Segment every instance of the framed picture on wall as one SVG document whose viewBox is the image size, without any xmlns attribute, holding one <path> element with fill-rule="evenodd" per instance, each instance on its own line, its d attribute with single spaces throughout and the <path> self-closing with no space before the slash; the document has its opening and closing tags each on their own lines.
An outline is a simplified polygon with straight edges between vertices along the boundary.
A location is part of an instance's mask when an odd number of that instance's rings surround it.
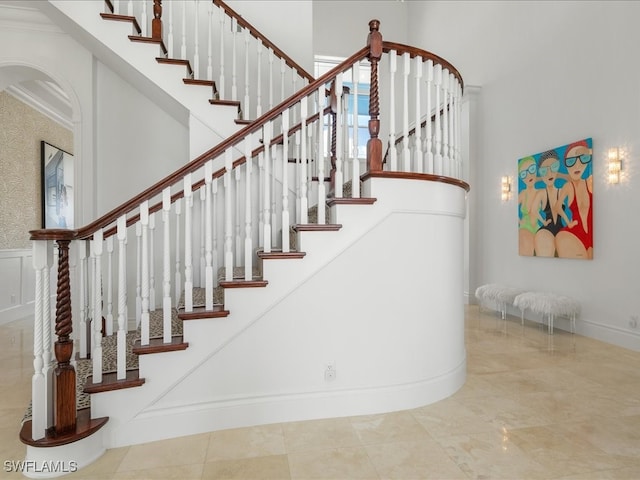
<svg viewBox="0 0 640 480">
<path fill-rule="evenodd" d="M 74 164 L 72 155 L 44 141 L 41 141 L 42 201 L 42 226 L 46 229 L 74 229 Z"/>
</svg>

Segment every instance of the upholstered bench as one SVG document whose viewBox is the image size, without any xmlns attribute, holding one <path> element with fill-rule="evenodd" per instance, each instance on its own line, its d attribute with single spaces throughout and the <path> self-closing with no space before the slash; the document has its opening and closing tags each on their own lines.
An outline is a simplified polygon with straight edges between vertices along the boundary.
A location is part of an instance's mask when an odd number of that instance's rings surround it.
<svg viewBox="0 0 640 480">
<path fill-rule="evenodd" d="M 516 297 L 520 294 L 524 292 L 524 290 L 499 284 L 492 283 L 494 284 L 486 284 L 477 288 L 475 294 L 481 305 L 490 305 L 496 310 L 500 311 L 502 319 L 506 320 L 506 310 L 508 305 L 512 305 Z"/>
<path fill-rule="evenodd" d="M 569 297 L 547 292 L 532 292 L 531 291 L 521 293 L 514 298 L 513 305 L 521 310 L 521 320 L 524 324 L 524 311 L 528 309 L 536 313 L 548 316 L 548 333 L 553 335 L 553 329 L 554 317 L 561 316 L 569 318 L 571 333 L 575 333 L 575 324 L 576 318 L 580 311 L 580 306 L 578 302 Z"/>
</svg>

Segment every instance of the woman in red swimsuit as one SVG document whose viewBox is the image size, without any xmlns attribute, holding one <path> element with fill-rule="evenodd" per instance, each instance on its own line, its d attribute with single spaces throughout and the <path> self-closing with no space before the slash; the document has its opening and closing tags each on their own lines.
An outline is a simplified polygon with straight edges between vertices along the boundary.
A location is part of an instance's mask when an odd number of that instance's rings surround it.
<svg viewBox="0 0 640 480">
<path fill-rule="evenodd" d="M 566 151 L 564 161 L 569 177 L 569 181 L 563 185 L 560 191 L 560 205 L 566 204 L 571 218 L 561 208 L 558 212 L 564 221 L 565 225 L 556 236 L 556 242 L 558 257 L 565 258 L 588 259 L 593 258 L 593 229 L 592 206 L 592 192 L 593 186 L 592 175 L 588 175 L 585 180 L 585 172 L 592 158 L 592 150 L 585 139 L 570 145 Z"/>
</svg>

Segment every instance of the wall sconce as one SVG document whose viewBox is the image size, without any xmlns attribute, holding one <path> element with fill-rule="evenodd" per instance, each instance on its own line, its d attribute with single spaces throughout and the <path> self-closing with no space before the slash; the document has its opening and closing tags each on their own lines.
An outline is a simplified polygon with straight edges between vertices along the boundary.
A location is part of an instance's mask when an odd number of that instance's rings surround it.
<svg viewBox="0 0 640 480">
<path fill-rule="evenodd" d="M 608 182 L 611 184 L 616 184 L 620 182 L 621 177 L 622 163 L 620 151 L 618 147 L 608 149 Z"/>
<path fill-rule="evenodd" d="M 506 176 L 502 176 L 501 179 L 501 199 L 503 202 L 509 200 L 511 196 L 511 182 L 510 177 Z"/>
</svg>

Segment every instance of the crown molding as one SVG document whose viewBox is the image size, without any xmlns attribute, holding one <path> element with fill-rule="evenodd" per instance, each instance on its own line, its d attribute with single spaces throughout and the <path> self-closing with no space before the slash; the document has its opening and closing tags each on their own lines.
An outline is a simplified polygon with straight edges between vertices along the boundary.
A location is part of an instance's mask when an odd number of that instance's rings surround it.
<svg viewBox="0 0 640 480">
<path fill-rule="evenodd" d="M 71 113 L 72 108 L 67 97 L 56 85 L 49 82 L 38 81 L 34 82 L 43 90 L 46 95 L 39 95 L 20 84 L 11 85 L 4 90 L 15 98 L 69 130 L 73 130 L 73 123 L 71 119 Z M 54 103 L 61 103 L 64 107 L 55 106 Z M 48 95 L 49 99 L 41 98 Z M 68 111 L 65 111 L 68 104 Z"/>
</svg>

